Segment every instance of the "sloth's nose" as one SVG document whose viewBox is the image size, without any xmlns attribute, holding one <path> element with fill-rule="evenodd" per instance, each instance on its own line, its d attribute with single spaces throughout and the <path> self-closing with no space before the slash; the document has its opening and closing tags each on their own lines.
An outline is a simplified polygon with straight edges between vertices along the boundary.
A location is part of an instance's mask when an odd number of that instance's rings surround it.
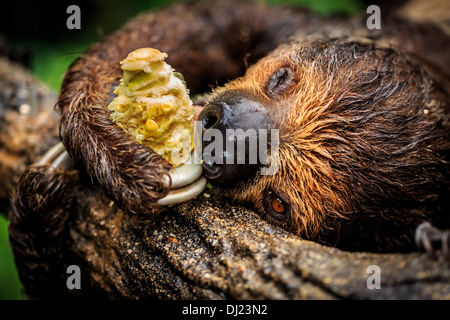
<svg viewBox="0 0 450 320">
<path fill-rule="evenodd" d="M 261 164 L 258 153 L 259 139 L 260 129 L 269 129 L 267 113 L 266 109 L 259 103 L 253 100 L 237 95 L 229 95 L 223 96 L 209 103 L 200 113 L 198 119 L 202 125 L 202 149 L 203 167 L 205 175 L 208 179 L 221 184 L 230 184 L 249 177 L 255 176 Z"/>
<path fill-rule="evenodd" d="M 198 120 L 202 122 L 202 129 L 203 133 L 208 130 L 211 129 L 220 129 L 218 128 L 222 126 L 223 111 L 222 106 L 215 104 L 210 104 L 204 108 L 200 113 L 198 119 Z"/>
</svg>

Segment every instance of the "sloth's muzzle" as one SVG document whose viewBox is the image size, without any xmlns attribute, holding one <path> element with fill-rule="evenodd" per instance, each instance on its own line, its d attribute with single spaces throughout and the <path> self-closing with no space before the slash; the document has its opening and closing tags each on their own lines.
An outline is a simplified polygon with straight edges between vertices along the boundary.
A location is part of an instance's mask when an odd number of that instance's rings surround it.
<svg viewBox="0 0 450 320">
<path fill-rule="evenodd" d="M 261 132 L 268 132 L 271 126 L 266 108 L 254 98 L 250 97 L 239 92 L 230 91 L 211 101 L 200 113 L 198 119 L 202 125 L 202 150 L 204 175 L 210 180 L 220 184 L 231 184 L 236 181 L 255 176 L 258 171 L 266 161 L 264 152 L 259 152 L 261 144 L 265 139 L 261 139 Z"/>
</svg>

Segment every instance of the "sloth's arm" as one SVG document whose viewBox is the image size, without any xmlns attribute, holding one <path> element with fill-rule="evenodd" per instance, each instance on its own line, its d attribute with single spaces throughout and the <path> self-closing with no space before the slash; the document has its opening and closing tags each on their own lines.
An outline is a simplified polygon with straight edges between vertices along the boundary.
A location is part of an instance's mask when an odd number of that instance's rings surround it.
<svg viewBox="0 0 450 320">
<path fill-rule="evenodd" d="M 215 2 L 176 5 L 159 12 L 140 16 L 127 24 L 117 32 L 87 50 L 69 69 L 64 79 L 57 106 L 60 114 L 60 134 L 63 142 L 70 155 L 80 167 L 84 167 L 94 182 L 124 210 L 136 212 L 153 212 L 159 210 L 156 201 L 167 194 L 168 188 L 163 183 L 170 165 L 149 149 L 133 141 L 110 121 L 107 104 L 114 86 L 121 75 L 120 62 L 132 51 L 141 47 L 153 47 L 169 54 L 168 63 L 184 75 L 188 86 L 193 92 L 205 89 L 208 85 L 220 83 L 242 74 L 245 69 L 245 61 L 254 61 L 268 52 L 295 30 L 302 19 L 298 12 L 294 15 L 289 10 L 268 8 L 261 4 L 246 2 L 215 1 Z"/>
</svg>

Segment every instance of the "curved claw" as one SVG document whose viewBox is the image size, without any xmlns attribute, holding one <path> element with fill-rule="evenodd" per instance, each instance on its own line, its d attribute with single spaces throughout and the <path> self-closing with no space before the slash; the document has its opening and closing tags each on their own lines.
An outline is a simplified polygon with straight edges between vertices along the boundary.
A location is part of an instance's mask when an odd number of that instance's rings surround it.
<svg viewBox="0 0 450 320">
<path fill-rule="evenodd" d="M 49 165 L 55 169 L 66 170 L 73 168 L 75 164 L 66 151 L 64 145 L 60 142 L 59 142 L 47 151 L 35 165 Z"/>
<path fill-rule="evenodd" d="M 183 187 L 193 182 L 198 179 L 202 175 L 203 171 L 202 165 L 198 159 L 196 152 L 192 152 L 190 157 L 185 163 L 178 167 L 172 168 L 169 172 L 171 179 L 171 189 L 175 189 L 178 188 Z"/>
<path fill-rule="evenodd" d="M 162 206 L 167 206 L 185 202 L 199 195 L 205 188 L 207 183 L 206 178 L 202 176 L 202 167 L 196 159 L 195 155 L 194 151 L 191 156 L 192 161 L 190 161 L 176 168 L 171 169 L 169 173 L 172 183 L 169 193 L 165 197 L 158 200 L 158 204 Z M 55 169 L 64 170 L 68 170 L 74 168 L 75 164 L 66 151 L 64 145 L 60 142 L 48 150 L 36 164 L 37 165 L 49 165 Z"/>
<path fill-rule="evenodd" d="M 442 251 L 442 255 L 447 258 L 447 260 L 450 264 L 450 230 L 442 230 L 437 228 L 428 222 L 424 222 L 418 226 L 415 232 L 415 241 L 418 248 L 426 252 L 435 259 L 437 258 L 436 248 L 437 250 L 440 247 Z"/>
<path fill-rule="evenodd" d="M 179 167 L 173 168 L 169 171 L 172 183 L 169 193 L 163 198 L 157 201 L 158 205 L 167 206 L 179 203 L 185 202 L 192 199 L 201 193 L 205 188 L 207 183 L 206 178 L 202 176 L 203 170 L 201 165 L 196 156 L 196 152 L 192 152 L 191 156 L 188 161 Z"/>
<path fill-rule="evenodd" d="M 195 197 L 201 193 L 205 189 L 207 182 L 206 178 L 202 176 L 202 177 L 198 179 L 194 182 L 186 186 L 175 189 L 171 189 L 166 197 L 159 199 L 157 203 L 163 206 L 167 206 L 185 202 Z"/>
</svg>

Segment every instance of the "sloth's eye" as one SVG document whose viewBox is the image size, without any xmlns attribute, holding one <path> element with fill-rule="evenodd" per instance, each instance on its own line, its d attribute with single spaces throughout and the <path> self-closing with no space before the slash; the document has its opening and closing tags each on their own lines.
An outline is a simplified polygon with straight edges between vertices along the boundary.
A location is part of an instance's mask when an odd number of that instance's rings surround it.
<svg viewBox="0 0 450 320">
<path fill-rule="evenodd" d="M 278 213 L 284 213 L 286 210 L 285 206 L 283 202 L 280 198 L 276 197 L 273 197 L 271 205 L 273 210 Z"/>
<path fill-rule="evenodd" d="M 290 68 L 280 68 L 270 77 L 268 82 L 266 86 L 266 91 L 269 96 L 274 97 L 284 92 L 293 82 L 294 77 L 293 72 Z"/>
<path fill-rule="evenodd" d="M 274 218 L 281 221 L 287 216 L 288 212 L 288 205 L 284 199 L 273 192 L 271 191 L 270 191 L 266 194 L 265 199 L 265 205 L 267 213 L 271 215 Z"/>
</svg>

